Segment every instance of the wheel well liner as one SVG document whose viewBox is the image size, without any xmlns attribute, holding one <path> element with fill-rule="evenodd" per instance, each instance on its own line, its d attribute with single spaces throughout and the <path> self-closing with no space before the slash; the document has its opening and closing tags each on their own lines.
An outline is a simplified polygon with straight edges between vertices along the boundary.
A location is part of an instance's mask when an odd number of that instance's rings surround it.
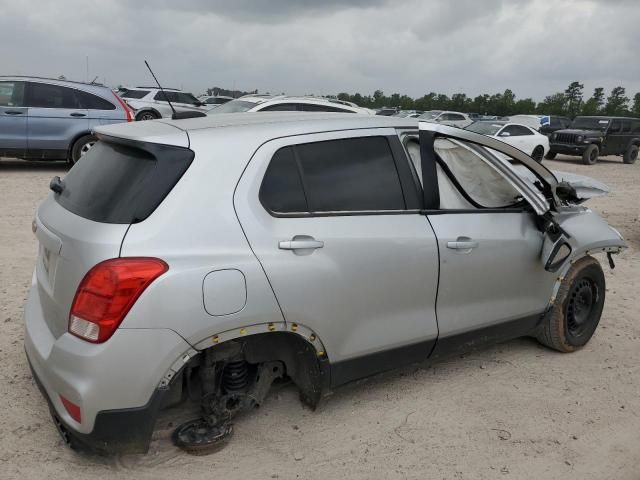
<svg viewBox="0 0 640 480">
<path fill-rule="evenodd" d="M 329 363 L 326 356 L 319 356 L 314 346 L 299 335 L 285 332 L 273 332 L 252 335 L 232 340 L 209 348 L 218 349 L 226 345 L 225 349 L 230 348 L 228 344 L 233 343 L 239 344 L 246 360 L 250 363 L 262 363 L 270 361 L 281 361 L 285 364 L 286 373 L 300 390 L 300 397 L 302 401 L 313 409 L 315 409 L 321 397 L 322 393 L 330 384 L 330 376 Z M 228 353 L 232 353 L 235 349 L 231 348 Z"/>
</svg>

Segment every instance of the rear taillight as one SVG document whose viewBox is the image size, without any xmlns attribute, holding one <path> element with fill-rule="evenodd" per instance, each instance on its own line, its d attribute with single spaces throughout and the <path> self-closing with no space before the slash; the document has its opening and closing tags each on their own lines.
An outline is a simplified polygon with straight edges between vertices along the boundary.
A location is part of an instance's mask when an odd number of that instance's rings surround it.
<svg viewBox="0 0 640 480">
<path fill-rule="evenodd" d="M 106 260 L 96 265 L 85 275 L 77 290 L 70 313 L 68 330 L 72 334 L 87 341 L 95 343 L 102 343 L 111 337 L 133 305 L 146 288 L 157 278 L 168 270 L 168 265 L 163 261 L 157 258 L 135 257 Z"/>
<path fill-rule="evenodd" d="M 118 95 L 114 92 L 113 94 L 119 103 L 125 111 L 127 116 L 127 122 L 131 122 L 134 120 L 133 115 L 133 111 L 129 105 Z"/>
</svg>

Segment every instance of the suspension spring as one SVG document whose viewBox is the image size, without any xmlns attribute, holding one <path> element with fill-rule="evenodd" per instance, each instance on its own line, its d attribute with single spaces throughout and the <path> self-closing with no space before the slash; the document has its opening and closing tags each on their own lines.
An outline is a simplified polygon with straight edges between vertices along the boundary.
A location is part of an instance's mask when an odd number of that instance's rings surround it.
<svg viewBox="0 0 640 480">
<path fill-rule="evenodd" d="M 222 382 L 223 389 L 227 393 L 240 392 L 246 389 L 248 382 L 249 371 L 247 362 L 242 359 L 229 361 L 225 364 Z"/>
</svg>

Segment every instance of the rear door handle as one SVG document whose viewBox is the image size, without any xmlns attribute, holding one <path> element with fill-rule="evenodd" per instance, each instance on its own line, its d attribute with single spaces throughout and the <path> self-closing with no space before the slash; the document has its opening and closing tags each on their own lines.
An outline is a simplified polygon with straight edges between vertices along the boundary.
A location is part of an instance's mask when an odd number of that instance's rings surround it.
<svg viewBox="0 0 640 480">
<path fill-rule="evenodd" d="M 456 250 L 465 251 L 470 251 L 475 248 L 479 247 L 479 242 L 473 240 L 467 237 L 458 237 L 455 241 L 451 241 L 447 242 L 447 248 Z"/>
<path fill-rule="evenodd" d="M 325 243 L 308 237 L 303 239 L 298 239 L 295 236 L 294 239 L 287 241 L 279 241 L 279 249 L 286 250 L 307 250 L 323 248 Z"/>
<path fill-rule="evenodd" d="M 70 116 L 75 117 L 84 117 L 87 115 L 82 113 L 76 112 L 73 113 L 71 113 Z"/>
<path fill-rule="evenodd" d="M 8 110 L 4 112 L 6 113 L 4 114 L 11 115 L 20 115 L 24 113 L 23 111 Z"/>
</svg>

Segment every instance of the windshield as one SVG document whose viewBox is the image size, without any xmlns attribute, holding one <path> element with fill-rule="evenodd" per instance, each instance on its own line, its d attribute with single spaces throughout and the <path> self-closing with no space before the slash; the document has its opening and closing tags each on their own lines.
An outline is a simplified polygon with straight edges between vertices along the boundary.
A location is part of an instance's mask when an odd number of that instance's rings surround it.
<svg viewBox="0 0 640 480">
<path fill-rule="evenodd" d="M 608 127 L 610 120 L 606 119 L 590 117 L 576 117 L 574 121 L 571 124 L 569 128 L 575 129 L 590 130 L 600 130 L 604 131 Z"/>
<path fill-rule="evenodd" d="M 418 118 L 422 119 L 426 119 L 431 120 L 429 119 L 434 119 L 443 112 L 441 111 L 428 111 L 419 116 Z"/>
<path fill-rule="evenodd" d="M 259 102 L 255 102 L 243 100 L 232 100 L 216 108 L 209 112 L 209 114 L 230 113 L 242 112 L 246 112 L 257 105 Z"/>
<path fill-rule="evenodd" d="M 500 129 L 505 125 L 497 123 L 490 122 L 476 122 L 466 127 L 467 130 L 485 135 L 496 135 Z"/>
</svg>

